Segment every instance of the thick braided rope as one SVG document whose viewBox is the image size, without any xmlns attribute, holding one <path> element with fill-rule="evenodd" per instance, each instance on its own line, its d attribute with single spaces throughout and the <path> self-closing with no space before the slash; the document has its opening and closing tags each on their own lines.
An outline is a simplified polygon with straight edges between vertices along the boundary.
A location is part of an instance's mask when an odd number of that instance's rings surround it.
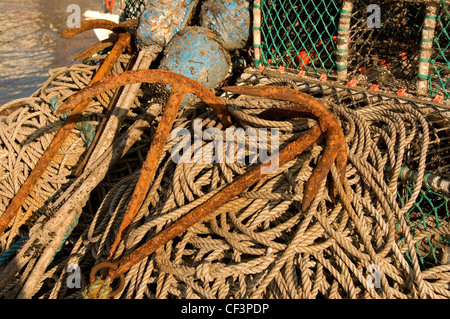
<svg viewBox="0 0 450 319">
<path fill-rule="evenodd" d="M 449 291 L 440 284 L 448 281 L 447 268 L 443 268 L 442 278 L 438 272 L 426 276 L 418 265 L 414 246 L 424 235 L 406 236 L 405 244 L 396 240 L 394 220 L 405 223 L 403 215 L 418 195 L 417 186 L 403 208 L 395 202 L 397 186 L 392 180 L 397 180 L 400 166 L 411 143 L 421 140 L 421 151 L 426 154 L 427 147 L 427 125 L 420 113 L 408 106 L 389 104 L 372 109 L 353 111 L 345 110 L 331 103 L 344 128 L 350 154 L 347 170 L 348 184 L 339 188 L 339 201 L 330 200 L 326 186 L 322 189 L 307 212 L 299 212 L 298 203 L 302 196 L 303 185 L 313 170 L 315 159 L 320 155 L 322 147 L 318 145 L 282 167 L 276 176 L 268 176 L 253 188 L 223 206 L 206 221 L 191 228 L 178 239 L 171 242 L 132 268 L 127 274 L 123 298 L 305 298 L 323 296 L 327 298 L 381 298 L 448 297 Z M 176 143 L 169 140 L 161 157 L 159 174 L 151 188 L 141 211 L 127 237 L 118 250 L 117 257 L 128 254 L 149 238 L 217 192 L 220 188 L 245 170 L 247 165 L 232 164 L 186 163 L 176 164 L 170 160 L 170 151 Z M 115 235 L 111 222 L 104 213 L 109 210 L 117 220 L 123 212 L 130 195 L 126 185 L 131 188 L 137 178 L 137 174 L 133 174 L 111 189 L 95 216 L 95 221 L 105 215 L 103 223 L 94 223 L 80 245 L 71 253 L 88 250 L 98 263 L 104 258 Z M 261 123 L 254 113 L 243 108 L 238 101 L 228 108 L 240 122 L 256 126 L 269 124 L 273 127 L 279 126 L 291 138 L 299 134 L 293 128 L 307 128 L 281 122 Z M 203 127 L 220 127 L 217 119 L 211 120 L 212 112 L 178 119 L 177 127 L 192 129 L 193 119 L 203 119 Z M 380 267 L 380 288 L 372 288 L 368 269 L 372 264 Z M 388 173 L 383 170 L 387 162 L 395 169 Z M 405 255 L 406 250 L 412 255 L 412 265 Z M 423 156 L 418 169 L 424 171 Z M 439 285 L 429 278 L 441 278 Z M 375 124 L 380 121 L 388 123 L 385 127 Z M 337 181 L 335 170 L 330 177 Z M 209 142 L 204 141 L 202 146 L 205 150 Z"/>
<path fill-rule="evenodd" d="M 5 209 L 8 204 L 48 146 L 56 132 L 63 124 L 64 116 L 60 118 L 53 115 L 53 111 L 65 101 L 71 95 L 88 85 L 101 62 L 107 56 L 97 56 L 96 58 L 86 59 L 84 63 L 50 70 L 48 79 L 32 96 L 15 100 L 0 106 L 0 215 Z M 71 181 L 70 175 L 73 167 L 77 164 L 86 150 L 104 107 L 108 105 L 109 99 L 104 98 L 102 102 L 97 98 L 91 102 L 89 110 L 82 118 L 68 137 L 58 153 L 53 160 L 31 194 L 24 202 L 23 210 L 18 212 L 10 227 L 1 237 L 0 251 L 4 251 L 21 237 L 28 236 L 28 232 L 40 217 L 47 215 L 51 216 L 51 212 L 47 208 L 47 204 L 55 199 Z M 125 63 L 129 60 L 129 56 L 122 56 L 113 68 L 112 72 L 122 72 Z M 107 92 L 107 97 L 113 93 Z"/>
<path fill-rule="evenodd" d="M 428 125 L 419 112 L 407 105 L 389 103 L 357 110 L 344 109 L 329 99 L 324 99 L 338 117 L 345 132 L 349 155 L 347 170 L 348 183 L 341 186 L 334 168 L 329 176 L 338 186 L 338 199 L 331 198 L 325 183 L 306 213 L 299 210 L 304 185 L 323 150 L 323 141 L 280 168 L 277 174 L 266 176 L 253 187 L 224 205 L 205 221 L 196 225 L 127 271 L 125 289 L 118 298 L 412 298 L 449 298 L 449 267 L 437 266 L 427 270 L 420 269 L 415 244 L 431 231 L 419 229 L 414 236 L 408 230 L 404 215 L 414 202 L 420 190 L 421 179 L 403 206 L 396 201 L 398 175 L 408 150 L 418 141 L 421 156 L 418 164 L 419 178 L 423 179 L 427 146 Z M 202 203 L 249 168 L 247 163 L 174 163 L 169 155 L 179 140 L 168 140 L 160 160 L 158 173 L 137 216 L 116 253 L 116 258 L 126 255 L 172 222 Z M 60 266 L 51 268 L 44 273 L 42 281 L 49 276 L 58 277 L 54 286 L 40 294 L 52 298 L 80 298 L 81 294 L 67 288 L 64 282 L 67 278 L 66 266 L 70 263 L 80 265 L 85 272 L 106 257 L 141 167 L 135 164 L 128 175 L 111 184 L 96 211 L 85 220 L 82 228 L 71 238 L 74 244 L 68 257 L 57 257 L 55 263 Z M 261 121 L 256 114 L 269 107 L 267 101 L 249 104 L 226 100 L 231 113 L 243 127 L 271 127 L 280 129 L 280 144 L 284 145 L 304 132 L 314 122 L 286 121 Z M 203 129 L 222 126 L 211 111 L 199 112 L 195 104 L 180 110 L 175 126 L 192 132 L 194 120 L 202 120 Z M 402 242 L 397 239 L 394 222 L 399 222 L 407 233 Z M 372 288 L 373 273 L 368 270 L 375 267 L 380 285 Z M 11 284 L 4 287 L 1 293 L 15 295 Z M 209 150 L 213 141 L 202 141 L 201 150 Z M 437 234 L 447 232 L 441 227 L 432 230 Z M 118 168 L 130 159 L 125 157 L 117 164 Z M 26 268 L 30 272 L 34 265 L 31 259 Z M 386 163 L 393 169 L 386 172 Z M 144 138 L 142 144 L 148 143 L 149 139 Z"/>
</svg>

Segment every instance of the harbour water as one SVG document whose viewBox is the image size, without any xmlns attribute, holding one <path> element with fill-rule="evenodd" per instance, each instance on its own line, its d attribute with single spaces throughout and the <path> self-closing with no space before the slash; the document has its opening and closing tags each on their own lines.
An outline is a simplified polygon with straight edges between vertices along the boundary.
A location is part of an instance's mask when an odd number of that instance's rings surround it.
<svg viewBox="0 0 450 319">
<path fill-rule="evenodd" d="M 26 97 L 34 93 L 48 77 L 48 71 L 53 68 L 70 65 L 81 61 L 74 61 L 75 55 L 82 50 L 98 40 L 93 31 L 86 32 L 70 40 L 61 38 L 59 32 L 67 27 L 67 21 L 72 11 L 66 12 L 69 4 L 76 4 L 80 7 L 81 15 L 87 10 L 104 11 L 104 0 L 24 0 L 18 1 L 0 0 L 0 59 L 0 105 L 17 98 Z"/>
</svg>

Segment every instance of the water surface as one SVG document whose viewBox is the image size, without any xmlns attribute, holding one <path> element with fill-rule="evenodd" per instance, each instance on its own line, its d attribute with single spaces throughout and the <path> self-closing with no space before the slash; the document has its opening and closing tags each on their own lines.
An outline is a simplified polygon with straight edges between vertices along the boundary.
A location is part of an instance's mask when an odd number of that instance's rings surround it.
<svg viewBox="0 0 450 319">
<path fill-rule="evenodd" d="M 72 60 L 76 54 L 97 41 L 96 37 L 93 31 L 86 32 L 70 40 L 61 38 L 59 32 L 67 27 L 67 20 L 71 13 L 66 11 L 69 4 L 79 4 L 82 13 L 88 10 L 103 11 L 104 0 L 24 0 L 18 1 L 0 0 L 0 105 L 17 98 L 30 96 L 37 90 L 48 77 L 48 71 L 52 68 L 71 65 L 80 62 Z"/>
</svg>

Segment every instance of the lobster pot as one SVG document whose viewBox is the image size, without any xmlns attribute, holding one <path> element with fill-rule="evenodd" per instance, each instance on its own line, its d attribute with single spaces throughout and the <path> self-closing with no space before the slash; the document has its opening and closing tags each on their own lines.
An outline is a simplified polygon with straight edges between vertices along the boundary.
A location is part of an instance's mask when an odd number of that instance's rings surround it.
<svg viewBox="0 0 450 319">
<path fill-rule="evenodd" d="M 426 97 L 440 101 L 449 97 L 450 62 L 446 57 L 450 56 L 450 17 L 449 4 L 445 0 L 385 1 L 378 3 L 368 0 L 255 0 L 254 5 L 254 36 L 255 66 L 290 71 L 302 76 L 322 77 L 328 80 L 356 86 L 375 89 L 394 94 Z"/>
<path fill-rule="evenodd" d="M 435 35 L 432 42 L 433 48 L 429 61 L 430 65 L 430 73 L 426 80 L 429 86 L 429 94 L 432 96 L 438 94 L 444 95 L 447 100 L 450 96 L 450 89 L 449 85 L 450 75 L 450 57 L 449 53 L 450 45 L 450 5 L 447 1 L 441 0 L 438 9 L 438 13 L 436 17 L 436 28 Z"/>
<path fill-rule="evenodd" d="M 394 184 L 398 187 L 396 200 L 402 207 L 413 192 L 411 188 L 417 186 L 412 174 L 406 173 L 409 169 L 418 170 L 422 165 L 427 173 L 424 184 L 410 209 L 403 213 L 415 237 L 419 219 L 430 232 L 448 229 L 448 221 L 450 217 L 449 196 L 448 190 L 430 189 L 429 177 L 436 176 L 447 185 L 450 177 L 450 151 L 449 147 L 450 131 L 449 91 L 450 67 L 449 61 L 450 53 L 450 3 L 444 0 L 390 1 L 350 0 L 254 0 L 253 33 L 254 66 L 258 69 L 251 72 L 259 78 L 277 78 L 279 85 L 283 83 L 302 90 L 317 97 L 326 95 L 347 110 L 358 110 L 362 115 L 394 104 L 407 105 L 423 114 L 427 121 L 429 144 L 425 152 L 419 148 L 421 140 L 412 141 L 404 155 L 405 163 L 400 177 Z M 440 246 L 448 253 L 449 235 L 428 236 L 417 241 L 422 267 L 427 268 L 434 264 L 447 263 L 447 257 L 439 262 L 434 257 Z M 399 126 L 407 130 L 412 128 L 418 123 L 406 122 Z M 399 228 L 398 238 L 404 239 Z"/>
<path fill-rule="evenodd" d="M 324 73 L 331 75 L 336 69 L 335 53 L 336 49 L 336 40 L 339 16 L 340 1 L 334 0 L 315 0 L 261 0 L 254 3 L 255 11 L 254 17 L 261 20 L 254 22 L 254 28 L 260 32 L 261 43 L 254 43 L 255 51 L 260 51 L 260 58 L 255 60 L 256 66 L 274 67 L 278 68 L 283 67 L 299 73 L 302 68 L 308 74 L 315 74 Z M 258 35 L 253 37 L 257 39 Z"/>
</svg>

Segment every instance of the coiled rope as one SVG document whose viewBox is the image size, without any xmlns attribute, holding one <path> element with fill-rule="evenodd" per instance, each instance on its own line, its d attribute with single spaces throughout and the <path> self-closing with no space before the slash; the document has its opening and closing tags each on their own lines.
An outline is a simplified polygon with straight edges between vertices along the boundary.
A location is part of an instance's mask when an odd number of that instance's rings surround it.
<svg viewBox="0 0 450 319">
<path fill-rule="evenodd" d="M 349 152 L 347 171 L 348 184 L 341 186 L 334 166 L 329 178 L 339 186 L 337 199 L 331 196 L 325 183 L 307 211 L 300 210 L 303 188 L 323 150 L 323 141 L 280 168 L 276 174 L 267 176 L 251 188 L 219 209 L 207 220 L 196 225 L 129 270 L 125 278 L 125 289 L 116 298 L 383 298 L 450 298 L 450 265 L 436 265 L 425 270 L 419 265 L 416 245 L 422 237 L 433 233 L 449 236 L 448 224 L 435 229 L 418 228 L 412 233 L 405 215 L 417 199 L 423 180 L 429 143 L 428 125 L 422 114 L 408 104 L 385 102 L 358 109 L 344 108 L 332 97 L 322 98 L 340 120 L 344 131 Z M 37 280 L 40 284 L 30 295 L 39 298 L 82 298 L 82 289 L 68 288 L 67 281 L 70 275 L 67 265 L 78 265 L 82 274 L 88 274 L 92 267 L 106 258 L 138 177 L 145 153 L 159 119 L 156 106 L 150 106 L 154 111 L 154 124 L 130 152 L 115 164 L 119 169 L 128 162 L 128 174 L 116 177 L 117 171 L 109 170 L 103 184 L 104 196 L 91 198 L 80 214 L 80 222 L 68 239 L 68 247 L 57 255 Z M 208 199 L 225 185 L 249 169 L 249 163 L 174 162 L 170 156 L 180 139 L 172 139 L 167 142 L 160 160 L 158 172 L 141 209 L 116 253 L 116 258 L 126 255 L 174 221 Z M 304 133 L 315 122 L 311 120 L 274 121 L 260 120 L 257 115 L 269 107 L 282 107 L 284 103 L 241 97 L 237 99 L 224 99 L 236 122 L 236 127 L 267 127 L 280 129 L 280 148 Z M 222 129 L 219 119 L 201 103 L 191 103 L 180 110 L 174 127 L 187 129 L 194 136 L 194 121 L 200 120 L 203 131 L 209 128 Z M 397 202 L 398 177 L 411 148 L 419 150 L 417 185 L 404 203 Z M 0 279 L 0 296 L 17 296 L 39 261 L 38 257 L 30 257 L 26 262 L 22 261 L 20 278 Z M 201 150 L 191 147 L 192 159 L 196 151 L 210 152 L 214 141 L 202 140 Z M 15 268 L 11 265 L 0 267 L 0 278 Z M 249 138 L 245 142 L 245 156 L 249 156 Z M 87 276 L 82 276 L 82 286 L 88 286 Z M 405 235 L 399 240 L 397 226 Z M 52 283 L 44 285 L 48 278 L 54 278 Z M 51 216 L 47 224 L 57 218 Z M 53 216 L 60 214 L 56 208 Z M 35 222 L 34 227 L 44 227 Z"/>
</svg>

